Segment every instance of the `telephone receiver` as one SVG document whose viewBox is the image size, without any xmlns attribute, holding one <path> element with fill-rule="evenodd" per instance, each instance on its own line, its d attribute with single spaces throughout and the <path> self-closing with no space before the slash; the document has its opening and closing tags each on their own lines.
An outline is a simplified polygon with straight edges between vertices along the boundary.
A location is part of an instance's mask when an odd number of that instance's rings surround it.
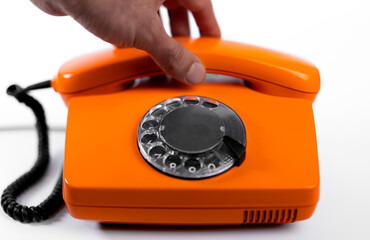
<svg viewBox="0 0 370 240">
<path fill-rule="evenodd" d="M 185 37 L 178 37 L 177 40 L 193 53 L 201 59 L 208 73 L 226 75 L 245 80 L 247 86 L 259 92 L 276 96 L 299 98 L 315 101 L 314 100 L 320 88 L 320 77 L 317 68 L 307 61 L 285 54 L 255 46 L 223 40 L 218 38 L 211 38 L 203 37 L 196 39 Z M 110 93 L 122 91 L 126 83 L 142 77 L 162 75 L 163 71 L 151 58 L 146 52 L 131 48 L 114 48 L 76 58 L 66 63 L 62 66 L 52 82 L 54 89 L 61 94 L 66 104 L 74 96 Z"/>
</svg>

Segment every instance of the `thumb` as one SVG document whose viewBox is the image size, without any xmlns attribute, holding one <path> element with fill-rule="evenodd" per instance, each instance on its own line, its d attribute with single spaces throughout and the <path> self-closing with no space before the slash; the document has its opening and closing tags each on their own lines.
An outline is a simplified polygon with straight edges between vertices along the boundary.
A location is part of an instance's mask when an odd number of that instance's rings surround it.
<svg viewBox="0 0 370 240">
<path fill-rule="evenodd" d="M 159 66 L 167 73 L 172 76 L 176 79 L 190 84 L 195 84 L 202 83 L 206 76 L 206 71 L 204 66 L 198 57 L 197 57 L 176 40 L 168 36 L 164 30 L 155 32 L 151 43 L 146 46 L 145 49 L 148 53 Z"/>
</svg>

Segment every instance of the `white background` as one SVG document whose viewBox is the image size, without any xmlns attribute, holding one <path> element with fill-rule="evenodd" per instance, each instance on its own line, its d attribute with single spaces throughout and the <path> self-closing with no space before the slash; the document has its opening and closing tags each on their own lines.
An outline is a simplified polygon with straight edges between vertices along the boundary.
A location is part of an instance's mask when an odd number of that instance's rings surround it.
<svg viewBox="0 0 370 240">
<path fill-rule="evenodd" d="M 40 224 L 21 224 L 10 219 L 0 211 L 0 239 L 63 239 L 72 238 L 107 239 L 139 238 L 164 239 L 181 239 L 189 237 L 207 239 L 328 239 L 370 239 L 370 195 L 369 191 L 370 177 L 370 139 L 370 98 L 369 94 L 370 84 L 370 0 L 341 1 L 337 0 L 255 0 L 213 0 L 214 6 L 224 39 L 253 44 L 293 54 L 313 62 L 320 70 L 322 81 L 321 90 L 314 104 L 317 131 L 321 176 L 321 195 L 316 211 L 309 220 L 280 226 L 214 227 L 161 227 L 121 226 L 114 228 L 106 228 L 97 223 L 72 219 L 64 208 L 52 219 Z M 5 94 L 6 87 L 12 83 L 19 83 L 23 86 L 53 77 L 60 65 L 71 58 L 89 52 L 110 46 L 96 38 L 68 17 L 52 17 L 42 12 L 27 1 L 0 1 L 0 184 L 0 190 L 4 189 L 14 178 L 24 172 L 32 165 L 36 155 L 36 142 L 35 133 L 32 129 L 33 119 L 30 111 Z M 51 90 L 43 90 L 33 94 L 44 104 L 49 122 L 52 127 L 51 138 L 51 152 L 53 160 L 43 181 L 19 198 L 20 203 L 35 205 L 42 201 L 51 190 L 59 174 L 59 168 L 63 161 L 64 141 L 64 131 L 67 111 L 58 95 Z M 198 36 L 197 30 L 192 19 L 192 36 Z M 168 19 L 164 16 L 164 23 L 168 24 Z"/>
</svg>

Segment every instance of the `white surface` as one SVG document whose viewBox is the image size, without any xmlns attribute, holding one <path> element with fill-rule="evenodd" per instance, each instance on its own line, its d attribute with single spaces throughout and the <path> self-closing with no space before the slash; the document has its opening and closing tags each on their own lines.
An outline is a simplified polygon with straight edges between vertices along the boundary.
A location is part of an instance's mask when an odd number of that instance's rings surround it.
<svg viewBox="0 0 370 240">
<path fill-rule="evenodd" d="M 72 239 L 76 238 L 103 239 L 141 238 L 162 239 L 183 239 L 189 237 L 207 239 L 346 239 L 369 239 L 370 195 L 369 191 L 370 177 L 370 140 L 370 99 L 369 95 L 370 81 L 370 34 L 370 1 L 366 0 L 341 1 L 327 0 L 282 0 L 278 1 L 270 0 L 251 1 L 239 0 L 214 0 L 214 7 L 225 39 L 255 44 L 293 54 L 311 61 L 319 68 L 322 79 L 321 91 L 314 105 L 316 121 L 321 173 L 321 194 L 319 203 L 313 217 L 306 221 L 281 226 L 259 227 L 174 228 L 156 227 L 122 226 L 112 229 L 103 228 L 98 223 L 76 220 L 69 216 L 66 210 L 59 212 L 56 217 L 41 224 L 26 225 L 13 221 L 0 211 L 0 239 Z M 0 1 L 0 24 L 1 28 L 0 49 L 0 148 L 0 190 L 4 189 L 12 180 L 32 165 L 36 155 L 36 140 L 34 131 L 3 131 L 11 126 L 32 126 L 33 118 L 30 112 L 5 95 L 5 88 L 10 84 L 16 82 L 25 86 L 53 76 L 61 64 L 72 57 L 110 46 L 91 35 L 68 17 L 54 17 L 44 14 L 27 1 Z M 53 161 L 47 175 L 39 185 L 33 188 L 18 200 L 25 204 L 38 204 L 51 190 L 59 174 L 59 167 L 63 160 L 64 140 L 64 132 L 51 132 L 51 150 Z M 34 94 L 45 105 L 50 125 L 63 127 L 66 120 L 66 110 L 60 98 L 49 89 Z M 192 32 L 196 35 L 196 29 L 193 22 Z"/>
</svg>

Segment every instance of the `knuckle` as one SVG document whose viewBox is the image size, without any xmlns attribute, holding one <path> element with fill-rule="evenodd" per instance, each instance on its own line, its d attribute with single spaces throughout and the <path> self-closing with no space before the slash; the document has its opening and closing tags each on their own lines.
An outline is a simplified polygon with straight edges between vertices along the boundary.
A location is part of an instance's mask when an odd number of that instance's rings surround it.
<svg viewBox="0 0 370 240">
<path fill-rule="evenodd" d="M 126 27 L 123 32 L 120 25 L 116 25 L 111 28 L 104 28 L 109 30 L 110 31 L 106 31 L 106 34 L 104 40 L 113 44 L 119 47 L 135 47 L 135 33 L 134 29 L 130 26 L 126 26 Z"/>
<path fill-rule="evenodd" d="M 160 45 L 160 42 L 164 34 L 160 24 L 156 22 L 154 18 L 148 18 L 150 17 L 143 19 L 143 18 L 135 20 L 135 36 L 134 47 L 148 52 L 152 52 L 156 46 Z M 150 19 L 152 20 L 147 20 Z"/>
</svg>

